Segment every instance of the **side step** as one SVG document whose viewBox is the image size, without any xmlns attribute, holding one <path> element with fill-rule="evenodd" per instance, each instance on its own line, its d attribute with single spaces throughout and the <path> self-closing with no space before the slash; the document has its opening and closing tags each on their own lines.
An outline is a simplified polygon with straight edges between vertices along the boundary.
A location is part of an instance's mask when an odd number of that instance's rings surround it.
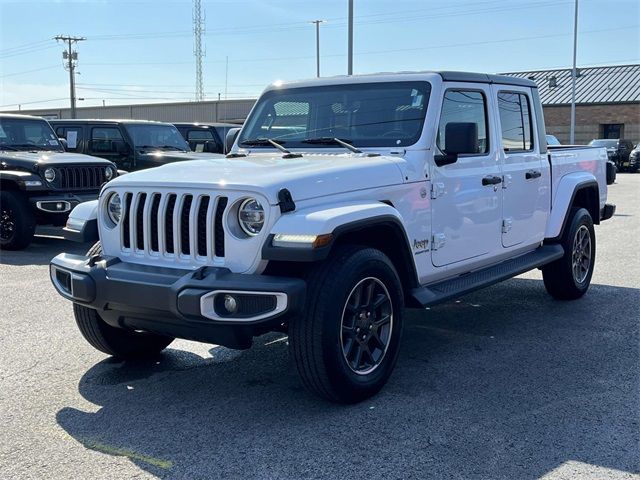
<svg viewBox="0 0 640 480">
<path fill-rule="evenodd" d="M 542 246 L 532 252 L 503 262 L 495 265 L 461 275 L 452 279 L 447 280 L 421 287 L 412 290 L 411 294 L 418 304 L 425 307 L 453 299 L 481 288 L 486 287 L 542 266 L 559 259 L 564 255 L 564 250 L 560 244 Z"/>
</svg>

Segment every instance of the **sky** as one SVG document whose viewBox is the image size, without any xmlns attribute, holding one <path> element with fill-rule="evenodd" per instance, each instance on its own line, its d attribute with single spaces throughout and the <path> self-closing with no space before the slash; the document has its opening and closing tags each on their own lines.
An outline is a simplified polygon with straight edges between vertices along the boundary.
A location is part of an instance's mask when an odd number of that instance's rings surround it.
<svg viewBox="0 0 640 480">
<path fill-rule="evenodd" d="M 87 37 L 78 44 L 77 89 L 78 106 L 105 105 L 193 100 L 195 96 L 195 68 L 193 26 L 193 1 L 85 0 L 12 1 L 0 0 L 0 111 L 69 106 L 69 74 L 63 67 L 62 53 L 65 48 L 51 38 L 59 34 Z M 574 0 L 354 0 L 354 73 L 427 70 L 459 70 L 498 73 L 572 66 Z M 203 72 L 206 99 L 229 98 L 256 98 L 267 84 L 280 79 L 292 80 L 312 77 L 316 75 L 315 28 L 311 20 L 326 20 L 320 27 L 321 76 L 341 75 L 347 73 L 347 0 L 202 0 L 205 23 Z M 577 64 L 583 66 L 640 63 L 640 2 L 636 0 L 579 0 Z"/>
</svg>

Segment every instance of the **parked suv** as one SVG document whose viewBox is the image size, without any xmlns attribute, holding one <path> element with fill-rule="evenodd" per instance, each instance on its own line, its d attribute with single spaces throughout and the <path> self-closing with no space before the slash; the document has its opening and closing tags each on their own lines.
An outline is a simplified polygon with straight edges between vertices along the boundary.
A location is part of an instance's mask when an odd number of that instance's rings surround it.
<svg viewBox="0 0 640 480">
<path fill-rule="evenodd" d="M 620 139 L 594 139 L 589 144 L 590 146 L 605 147 L 607 150 L 608 157 L 616 164 L 618 171 L 635 171 L 636 167 L 632 170 L 630 167 L 629 160 L 630 154 L 633 149 L 633 144 L 630 140 Z"/>
<path fill-rule="evenodd" d="M 628 167 L 629 171 L 634 172 L 640 171 L 640 143 L 638 143 L 631 152 L 629 158 L 629 163 Z"/>
<path fill-rule="evenodd" d="M 113 162 L 120 168 L 127 171 L 139 170 L 158 166 L 172 162 L 203 158 L 201 154 L 192 152 L 188 144 L 174 125 L 168 123 L 140 120 L 104 120 L 65 119 L 61 120 L 52 120 L 51 123 L 59 137 L 66 139 L 68 151 L 89 154 L 105 158 Z"/>
<path fill-rule="evenodd" d="M 225 139 L 230 129 L 241 127 L 240 125 L 225 123 L 174 123 L 175 126 L 189 144 L 190 149 L 196 152 L 219 153 L 228 153 L 225 149 Z"/>
<path fill-rule="evenodd" d="M 358 402 L 378 392 L 389 378 L 398 358 L 405 306 L 425 308 L 540 267 L 548 293 L 558 300 L 576 300 L 587 292 L 594 269 L 596 250 L 595 225 L 611 217 L 616 207 L 606 203 L 605 148 L 585 147 L 547 148 L 541 105 L 535 82 L 525 79 L 463 72 L 421 72 L 326 78 L 271 85 L 258 100 L 227 159 L 172 164 L 122 176 L 108 185 L 92 208 L 79 209 L 72 217 L 77 229 L 97 223 L 100 239 L 85 256 L 61 254 L 51 261 L 50 275 L 57 292 L 73 302 L 77 325 L 89 343 L 102 352 L 122 358 L 152 357 L 178 337 L 247 349 L 255 336 L 270 331 L 287 332 L 290 352 L 304 385 L 313 392 L 335 402 Z"/>
<path fill-rule="evenodd" d="M 96 157 L 66 152 L 48 122 L 42 118 L 20 115 L 0 114 L 0 248 L 12 250 L 25 248 L 32 240 L 36 225 L 64 225 L 72 208 L 84 201 L 96 199 L 103 184 L 117 176 L 116 166 L 112 162 Z"/>
</svg>

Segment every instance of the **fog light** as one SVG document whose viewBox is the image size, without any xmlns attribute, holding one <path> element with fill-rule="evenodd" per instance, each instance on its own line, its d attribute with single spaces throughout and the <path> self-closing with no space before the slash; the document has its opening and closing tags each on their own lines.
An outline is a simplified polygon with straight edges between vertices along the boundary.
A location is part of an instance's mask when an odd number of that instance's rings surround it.
<svg viewBox="0 0 640 480">
<path fill-rule="evenodd" d="M 232 295 L 226 294 L 224 297 L 224 307 L 228 313 L 232 314 L 236 312 L 238 307 L 238 305 L 237 301 Z"/>
</svg>

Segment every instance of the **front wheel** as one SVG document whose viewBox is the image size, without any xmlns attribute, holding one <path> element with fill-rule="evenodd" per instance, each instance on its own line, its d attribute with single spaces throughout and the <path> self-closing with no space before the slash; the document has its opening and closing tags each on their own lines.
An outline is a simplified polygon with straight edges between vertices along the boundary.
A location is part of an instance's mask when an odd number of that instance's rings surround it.
<svg viewBox="0 0 640 480">
<path fill-rule="evenodd" d="M 28 200 L 22 192 L 11 190 L 4 190 L 0 192 L 0 249 L 9 250 L 19 250 L 27 247 L 32 241 L 35 231 L 36 221 Z"/>
<path fill-rule="evenodd" d="M 291 322 L 289 332 L 290 349 L 303 384 L 312 392 L 329 400 L 341 403 L 353 403 L 361 401 L 377 393 L 386 383 L 397 361 L 402 330 L 403 296 L 400 280 L 390 260 L 380 251 L 370 248 L 351 246 L 342 246 L 335 251 L 330 258 L 311 272 L 308 279 L 306 314 Z"/>
<path fill-rule="evenodd" d="M 75 319 L 80 332 L 90 345 L 102 352 L 120 359 L 139 359 L 152 358 L 157 355 L 173 341 L 172 337 L 112 327 L 104 321 L 96 310 L 74 303 L 73 306 Z M 101 254 L 102 249 L 99 241 L 87 253 L 88 257 Z"/>
<path fill-rule="evenodd" d="M 563 257 L 543 267 L 542 271 L 544 284 L 548 293 L 558 300 L 571 300 L 579 298 L 585 294 L 589 287 L 595 265 L 596 243 L 593 221 L 588 211 L 583 208 L 572 210 L 570 219 L 562 238 L 561 243 L 565 252 Z"/>
</svg>

